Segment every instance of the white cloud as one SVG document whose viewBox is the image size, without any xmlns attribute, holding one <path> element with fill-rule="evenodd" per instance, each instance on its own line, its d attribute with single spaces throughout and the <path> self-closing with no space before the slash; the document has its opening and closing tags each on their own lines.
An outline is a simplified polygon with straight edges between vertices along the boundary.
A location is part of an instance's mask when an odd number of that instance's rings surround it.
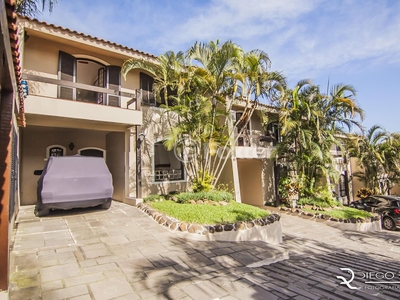
<svg viewBox="0 0 400 300">
<path fill-rule="evenodd" d="M 103 1 L 98 5 L 94 5 L 88 9 L 88 2 L 65 0 L 54 11 L 50 16 L 44 15 L 45 19 L 60 25 L 157 55 L 168 50 L 185 50 L 195 41 L 225 40 L 231 39 L 247 50 L 258 48 L 270 54 L 274 69 L 283 70 L 286 76 L 304 78 L 323 73 L 332 68 L 343 66 L 353 61 L 358 61 L 375 59 L 385 63 L 400 63 L 400 15 L 396 13 L 400 5 L 396 2 L 387 2 L 364 1 L 362 5 L 357 1 L 342 1 L 333 3 L 329 0 L 301 1 L 221 0 L 201 1 L 121 1 L 115 2 Z M 388 3 L 396 7 L 384 6 Z M 92 5 L 97 1 L 89 1 Z"/>
</svg>

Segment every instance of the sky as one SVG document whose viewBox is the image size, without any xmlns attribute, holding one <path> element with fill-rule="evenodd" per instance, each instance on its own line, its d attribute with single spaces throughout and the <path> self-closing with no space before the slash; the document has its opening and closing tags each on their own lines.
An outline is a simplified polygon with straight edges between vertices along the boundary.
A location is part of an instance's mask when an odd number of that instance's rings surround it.
<svg viewBox="0 0 400 300">
<path fill-rule="evenodd" d="M 159 55 L 171 50 L 176 52 L 185 51 L 197 41 L 202 42 L 231 40 L 247 51 L 259 49 L 268 53 L 272 63 L 271 70 L 281 72 L 287 79 L 290 88 L 294 87 L 299 80 L 308 79 L 325 91 L 328 85 L 343 83 L 354 86 L 357 92 L 356 101 L 365 112 L 365 118 L 362 124 L 367 129 L 378 124 L 390 132 L 400 132 L 400 1 L 392 0 L 214 0 L 120 0 L 116 1 L 94 0 L 59 0 L 52 13 L 46 11 L 36 17 L 40 20 L 87 34 L 155 55 Z"/>
</svg>

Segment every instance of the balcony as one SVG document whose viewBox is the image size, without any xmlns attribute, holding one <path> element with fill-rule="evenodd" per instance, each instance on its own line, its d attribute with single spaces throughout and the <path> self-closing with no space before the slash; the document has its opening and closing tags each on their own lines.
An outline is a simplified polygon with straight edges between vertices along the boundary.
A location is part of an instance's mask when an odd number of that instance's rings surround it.
<svg viewBox="0 0 400 300">
<path fill-rule="evenodd" d="M 271 158 L 271 152 L 276 142 L 275 138 L 271 135 L 267 135 L 263 132 L 258 130 L 245 130 L 242 134 L 237 137 L 236 148 L 236 158 L 251 159 L 267 159 Z"/>
<path fill-rule="evenodd" d="M 142 124 L 142 114 L 140 110 L 141 102 L 141 90 L 135 90 L 123 91 L 100 87 L 93 85 L 78 83 L 30 74 L 24 74 L 22 78 L 28 82 L 29 90 L 29 94 L 25 101 L 25 113 L 32 116 L 27 120 L 39 121 L 43 115 L 53 118 L 62 118 L 66 120 L 78 120 L 90 122 L 99 122 L 119 126 L 128 127 Z"/>
</svg>

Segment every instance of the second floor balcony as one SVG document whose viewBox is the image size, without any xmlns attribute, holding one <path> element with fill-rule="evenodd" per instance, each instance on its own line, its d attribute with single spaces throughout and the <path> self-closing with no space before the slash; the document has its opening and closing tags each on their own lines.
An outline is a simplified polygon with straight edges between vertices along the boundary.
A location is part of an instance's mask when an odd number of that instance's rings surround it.
<svg viewBox="0 0 400 300">
<path fill-rule="evenodd" d="M 246 159 L 255 158 L 260 159 L 271 158 L 271 152 L 273 148 L 276 144 L 276 140 L 275 136 L 271 135 L 259 130 L 245 130 L 238 136 L 236 136 L 237 140 L 236 145 L 236 157 L 239 158 L 248 158 Z"/>
<path fill-rule="evenodd" d="M 23 74 L 23 78 L 26 83 L 28 95 L 25 101 L 25 111 L 27 115 L 44 116 L 92 121 L 113 124 L 118 124 L 126 127 L 142 124 L 142 113 L 140 110 L 142 95 L 141 90 L 127 90 L 121 91 L 120 87 L 101 87 L 94 84 L 89 84 L 56 79 L 49 76 L 36 75 L 30 74 Z"/>
</svg>

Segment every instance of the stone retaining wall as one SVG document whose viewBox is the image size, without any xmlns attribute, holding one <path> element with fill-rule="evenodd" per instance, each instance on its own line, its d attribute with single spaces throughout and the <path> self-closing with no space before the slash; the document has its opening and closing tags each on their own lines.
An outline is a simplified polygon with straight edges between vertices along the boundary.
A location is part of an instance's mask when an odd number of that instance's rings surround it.
<svg viewBox="0 0 400 300">
<path fill-rule="evenodd" d="M 328 225 L 344 230 L 350 230 L 354 231 L 367 232 L 380 231 L 382 230 L 381 225 L 381 219 L 378 215 L 368 218 L 358 218 L 340 219 L 329 216 L 325 214 L 319 213 L 312 213 L 304 211 L 300 209 L 293 209 L 289 208 L 281 207 L 279 208 L 281 211 L 285 211 L 293 215 L 296 215 L 302 217 L 313 219 L 313 218 L 317 219 L 326 220 Z"/>
<path fill-rule="evenodd" d="M 263 218 L 250 221 L 246 221 L 229 224 L 201 225 L 200 224 L 183 222 L 175 219 L 159 212 L 143 203 L 138 203 L 136 207 L 150 216 L 158 223 L 166 227 L 170 230 L 182 236 L 197 240 L 228 241 L 251 241 L 262 240 L 269 243 L 277 244 L 282 242 L 282 232 L 279 214 L 272 214 Z"/>
</svg>

